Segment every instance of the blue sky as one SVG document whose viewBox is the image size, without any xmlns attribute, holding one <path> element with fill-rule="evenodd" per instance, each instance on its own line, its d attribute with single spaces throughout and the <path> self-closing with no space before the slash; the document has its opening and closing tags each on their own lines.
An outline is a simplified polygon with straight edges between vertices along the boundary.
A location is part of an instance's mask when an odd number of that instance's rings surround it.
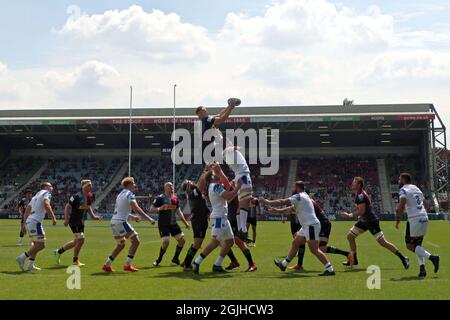
<svg viewBox="0 0 450 320">
<path fill-rule="evenodd" d="M 178 82 L 180 105 L 191 106 L 201 104 L 221 106 L 228 96 L 241 96 L 245 105 L 265 105 L 340 104 L 345 96 L 359 103 L 393 103 L 430 102 L 435 104 L 446 119 L 450 117 L 450 2 L 442 0 L 419 1 L 315 0 L 281 0 L 277 2 L 257 0 L 133 1 L 123 0 L 67 1 L 33 0 L 3 1 L 0 8 L 0 108 L 18 108 L 123 107 L 127 105 L 127 88 L 131 83 L 135 88 L 137 106 L 171 106 L 171 85 Z M 82 15 L 71 20 L 66 10 L 72 4 L 80 7 Z"/>
</svg>

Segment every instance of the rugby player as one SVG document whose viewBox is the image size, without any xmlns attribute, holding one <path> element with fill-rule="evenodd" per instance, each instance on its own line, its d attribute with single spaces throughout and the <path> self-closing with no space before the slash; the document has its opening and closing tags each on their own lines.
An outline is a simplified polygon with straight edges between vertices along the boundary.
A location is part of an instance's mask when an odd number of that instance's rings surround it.
<svg viewBox="0 0 450 320">
<path fill-rule="evenodd" d="M 261 209 L 260 210 L 259 199 L 256 197 L 252 197 L 250 202 L 250 206 L 249 210 L 250 210 L 249 214 L 247 218 L 247 231 L 251 225 L 252 229 L 252 239 L 247 239 L 249 244 L 249 245 L 256 246 L 256 238 L 257 220 L 257 216 L 260 215 Z"/>
<path fill-rule="evenodd" d="M 41 183 L 41 189 L 30 201 L 26 208 L 24 218 L 26 222 L 26 229 L 32 241 L 32 246 L 28 251 L 23 253 L 16 258 L 20 268 L 23 271 L 42 270 L 34 264 L 37 254 L 45 248 L 45 240 L 46 242 L 45 233 L 42 224 L 46 214 L 51 218 L 53 226 L 57 224 L 56 218 L 51 206 L 51 194 L 53 190 L 53 186 L 48 182 Z M 24 264 L 27 257 L 29 261 L 27 270 L 25 269 Z"/>
<path fill-rule="evenodd" d="M 297 215 L 295 210 L 296 209 L 291 207 L 290 211 L 285 213 L 289 216 L 290 226 L 290 230 L 293 237 L 295 240 L 296 235 L 301 228 L 301 224 L 299 223 Z M 298 259 L 297 264 L 296 264 L 290 267 L 288 267 L 288 270 L 293 270 L 302 271 L 303 269 L 303 261 L 304 253 L 306 248 L 305 244 L 299 246 L 298 252 L 297 257 L 298 255 Z M 285 221 L 284 218 L 285 212 L 280 211 L 281 215 L 281 221 L 284 225 Z"/>
<path fill-rule="evenodd" d="M 230 222 L 231 227 L 234 235 L 234 239 L 235 243 L 241 250 L 247 260 L 248 264 L 247 272 L 253 272 L 257 270 L 257 267 L 253 260 L 252 254 L 245 241 L 244 241 L 237 236 L 238 230 L 237 216 L 239 208 L 239 202 L 238 197 L 234 197 L 231 201 L 227 201 L 228 205 L 228 213 L 227 218 Z M 230 182 L 222 170 L 220 166 L 214 166 L 214 173 L 220 177 L 220 181 L 227 191 L 233 190 L 236 186 L 234 179 Z M 240 267 L 240 263 L 235 256 L 233 250 L 230 248 L 228 255 L 231 261 L 229 265 L 225 270 L 231 270 Z"/>
<path fill-rule="evenodd" d="M 179 256 L 185 244 L 184 234 L 181 230 L 177 222 L 176 217 L 178 215 L 188 230 L 190 227 L 179 207 L 179 203 L 178 199 L 174 193 L 174 188 L 172 182 L 166 182 L 164 185 L 164 193 L 156 197 L 150 209 L 150 213 L 158 213 L 158 227 L 162 243 L 160 250 L 159 257 L 153 263 L 154 266 L 159 266 L 168 247 L 170 242 L 170 236 L 174 237 L 177 241 L 176 250 L 171 262 L 175 265 L 180 265 Z"/>
<path fill-rule="evenodd" d="M 188 251 L 184 260 L 181 265 L 185 270 L 190 270 L 193 258 L 194 258 L 196 253 L 200 249 L 206 235 L 207 230 L 208 226 L 208 218 L 210 211 L 206 204 L 205 200 L 202 193 L 196 183 L 190 180 L 185 180 L 182 184 L 182 189 L 185 193 L 190 207 L 191 215 L 190 220 L 192 224 L 193 233 L 194 237 L 194 241 Z"/>
<path fill-rule="evenodd" d="M 81 182 L 81 192 L 72 195 L 65 207 L 64 214 L 65 218 L 64 223 L 65 227 L 69 226 L 75 238 L 66 243 L 60 248 L 54 251 L 55 260 L 58 265 L 60 262 L 60 257 L 64 252 L 73 248 L 74 249 L 73 264 L 79 266 L 85 266 L 79 259 L 79 254 L 83 245 L 85 240 L 84 231 L 84 222 L 85 214 L 88 213 L 95 220 L 101 220 L 101 218 L 94 214 L 92 207 L 95 198 L 92 192 L 92 182 L 88 179 L 83 179 Z"/>
<path fill-rule="evenodd" d="M 364 179 L 361 177 L 354 177 L 351 187 L 355 194 L 355 203 L 357 207 L 357 210 L 351 213 L 344 212 L 340 214 L 342 218 L 349 218 L 358 217 L 358 221 L 348 232 L 347 237 L 351 250 L 347 261 L 343 262 L 343 265 L 347 266 L 358 265 L 357 253 L 356 238 L 368 230 L 375 238 L 380 245 L 395 254 L 401 261 L 405 269 L 409 269 L 409 258 L 403 255 L 395 245 L 386 240 L 379 224 L 379 219 L 372 209 L 370 197 L 364 189 Z"/>
<path fill-rule="evenodd" d="M 234 235 L 229 220 L 227 219 L 228 209 L 227 201 L 229 201 L 236 197 L 242 185 L 242 182 L 238 182 L 235 189 L 232 191 L 226 191 L 224 187 L 220 184 L 220 177 L 214 173 L 214 166 L 218 166 L 216 164 L 204 175 L 202 177 L 206 186 L 206 195 L 209 199 L 212 207 L 212 211 L 210 217 L 212 225 L 211 233 L 212 237 L 211 242 L 207 245 L 203 251 L 195 260 L 193 264 L 193 270 L 194 274 L 198 274 L 200 265 L 205 258 L 216 248 L 219 246 L 221 247 L 220 253 L 213 266 L 212 271 L 215 272 L 226 272 L 222 266 L 223 259 L 228 253 L 234 242 Z"/>
<path fill-rule="evenodd" d="M 270 207 L 268 212 L 275 213 L 287 212 L 288 210 L 292 210 L 291 205 L 295 208 L 299 221 L 302 226 L 292 243 L 288 256 L 282 261 L 274 260 L 275 264 L 281 271 L 285 271 L 289 263 L 298 252 L 300 246 L 307 243 L 311 253 L 317 257 L 320 262 L 324 265 L 325 271 L 318 275 L 323 276 L 334 276 L 335 272 L 332 265 L 325 254 L 320 250 L 319 246 L 320 233 L 321 229 L 320 222 L 315 214 L 313 202 L 309 196 L 305 191 L 305 186 L 303 181 L 296 181 L 294 185 L 295 194 L 286 199 L 269 200 L 261 198 L 259 203 L 271 206 L 289 206 L 286 208 L 279 209 Z"/>
<path fill-rule="evenodd" d="M 24 236 L 26 233 L 26 229 L 24 217 L 25 210 L 33 196 L 31 190 L 26 190 L 24 194 L 24 196 L 18 203 L 15 209 L 18 213 L 21 220 L 21 222 L 19 238 L 18 246 L 22 246 L 23 244 L 23 240 Z"/>
<path fill-rule="evenodd" d="M 138 272 L 139 270 L 132 265 L 132 261 L 140 244 L 138 233 L 134 229 L 128 222 L 128 217 L 131 217 L 134 221 L 139 222 L 140 220 L 139 216 L 132 214 L 132 210 L 141 215 L 151 223 L 155 225 L 155 221 L 142 210 L 137 203 L 135 193 L 136 185 L 133 177 L 125 177 L 121 183 L 123 189 L 119 194 L 116 199 L 115 207 L 113 216 L 111 220 L 111 227 L 113 236 L 117 243 L 117 244 L 101 269 L 106 272 L 116 272 L 112 268 L 112 264 L 119 254 L 125 247 L 125 239 L 129 239 L 131 243 L 123 270 L 130 272 Z"/>
<path fill-rule="evenodd" d="M 239 231 L 238 236 L 244 241 L 248 238 L 247 223 L 247 219 L 249 212 L 250 203 L 252 198 L 252 182 L 250 176 L 250 169 L 245 158 L 238 149 L 238 147 L 228 144 L 223 152 L 223 156 L 226 163 L 235 174 L 234 180 L 242 185 L 238 196 L 239 204 L 239 213 L 237 218 Z"/>
<path fill-rule="evenodd" d="M 423 204 L 424 197 L 422 192 L 418 187 L 411 183 L 412 181 L 411 175 L 407 173 L 402 173 L 399 178 L 399 184 L 400 188 L 399 195 L 399 202 L 396 214 L 396 224 L 395 226 L 398 230 L 402 215 L 406 209 L 408 220 L 406 227 L 405 240 L 408 250 L 416 254 L 419 264 L 420 271 L 418 276 L 421 278 L 426 277 L 425 259 L 429 259 L 434 264 L 434 273 L 438 272 L 440 257 L 429 252 L 422 247 L 423 240 L 428 228 L 428 215 Z"/>
<path fill-rule="evenodd" d="M 314 209 L 316 216 L 320 222 L 321 228 L 320 235 L 319 233 L 320 238 L 319 247 L 321 251 L 325 253 L 338 254 L 343 255 L 348 258 L 350 253 L 350 252 L 342 250 L 338 248 L 328 245 L 328 243 L 332 227 L 332 225 L 330 221 L 327 217 L 324 211 L 313 197 L 311 199 L 313 203 Z M 297 266 L 291 268 L 299 271 L 303 269 L 303 262 L 305 250 L 304 245 L 303 248 L 299 248 L 298 257 L 298 262 Z"/>
</svg>

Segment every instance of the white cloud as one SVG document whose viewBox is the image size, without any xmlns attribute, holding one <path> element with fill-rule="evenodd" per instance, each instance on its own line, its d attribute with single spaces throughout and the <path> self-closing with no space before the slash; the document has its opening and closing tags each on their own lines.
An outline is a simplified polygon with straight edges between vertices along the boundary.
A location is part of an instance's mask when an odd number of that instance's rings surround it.
<svg viewBox="0 0 450 320">
<path fill-rule="evenodd" d="M 7 65 L 6 65 L 1 62 L 0 63 L 0 76 L 5 75 L 8 71 Z"/>
<path fill-rule="evenodd" d="M 167 62 L 193 60 L 203 61 L 209 58 L 212 44 L 205 28 L 191 24 L 181 22 L 180 16 L 174 13 L 167 14 L 157 9 L 149 13 L 144 11 L 142 7 L 134 5 L 124 10 L 113 10 L 107 11 L 102 14 L 88 15 L 81 15 L 77 18 L 70 18 L 58 33 L 62 35 L 69 35 L 82 42 L 91 44 L 93 50 L 113 50 L 117 53 L 132 54 L 159 61 Z"/>
<path fill-rule="evenodd" d="M 381 14 L 379 8 L 370 6 L 365 14 L 359 14 L 347 7 L 338 8 L 333 4 L 324 0 L 288 0 L 280 3 L 275 3 L 269 7 L 263 16 L 252 17 L 237 13 L 231 13 L 227 16 L 225 26 L 220 36 L 228 41 L 235 41 L 241 45 L 253 45 L 281 49 L 302 48 L 312 46 L 339 47 L 343 49 L 348 46 L 368 50 L 379 50 L 387 46 L 391 42 L 394 29 L 393 16 Z"/>
</svg>

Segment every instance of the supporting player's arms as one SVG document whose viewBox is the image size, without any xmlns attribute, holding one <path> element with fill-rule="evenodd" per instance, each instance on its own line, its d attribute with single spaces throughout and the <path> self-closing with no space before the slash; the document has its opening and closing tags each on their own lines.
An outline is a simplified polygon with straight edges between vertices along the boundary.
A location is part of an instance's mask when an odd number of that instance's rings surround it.
<svg viewBox="0 0 450 320">
<path fill-rule="evenodd" d="M 295 214 L 295 210 L 293 206 L 289 206 L 284 208 L 279 208 L 269 207 L 268 210 L 270 213 L 275 214 L 283 214 L 281 215 L 288 214 Z"/>
<path fill-rule="evenodd" d="M 261 200 L 260 198 L 260 203 L 265 205 L 274 206 L 291 206 L 292 204 L 289 198 L 283 199 L 270 200 L 262 198 Z"/>
<path fill-rule="evenodd" d="M 64 210 L 64 226 L 66 226 L 67 227 L 69 223 L 70 215 L 71 209 L 72 211 L 72 206 L 68 203 L 67 203 Z"/>
<path fill-rule="evenodd" d="M 353 212 L 351 213 L 345 212 L 343 212 L 339 215 L 343 218 L 349 218 L 358 217 L 362 215 L 363 215 L 366 210 L 366 205 L 365 203 L 361 203 L 357 205 L 357 209 Z"/>
<path fill-rule="evenodd" d="M 180 208 L 177 208 L 176 213 L 180 218 L 183 222 L 186 228 L 189 229 L 190 229 L 190 225 L 189 224 L 186 220 L 183 213 L 182 212 Z"/>
<path fill-rule="evenodd" d="M 155 222 L 155 220 L 153 219 L 144 212 L 139 206 L 136 201 L 131 201 L 130 204 L 131 208 L 136 212 L 141 215 L 151 223 L 154 224 Z M 129 215 L 133 218 L 136 216 Z M 135 220 L 136 222 L 136 219 Z"/>
<path fill-rule="evenodd" d="M 231 185 L 228 179 L 221 168 L 221 166 L 217 164 L 213 166 L 214 173 L 220 177 L 220 183 L 224 186 L 227 191 L 230 191 L 231 189 Z"/>
<path fill-rule="evenodd" d="M 405 210 L 406 202 L 406 198 L 401 197 L 399 200 L 398 209 L 397 207 L 396 214 L 396 223 L 395 227 L 398 229 L 400 224 L 401 218 Z"/>
<path fill-rule="evenodd" d="M 51 207 L 50 200 L 48 199 L 44 199 L 44 207 L 47 213 L 51 218 L 52 220 L 52 224 L 55 225 L 57 224 L 56 218 L 53 211 Z"/>
</svg>

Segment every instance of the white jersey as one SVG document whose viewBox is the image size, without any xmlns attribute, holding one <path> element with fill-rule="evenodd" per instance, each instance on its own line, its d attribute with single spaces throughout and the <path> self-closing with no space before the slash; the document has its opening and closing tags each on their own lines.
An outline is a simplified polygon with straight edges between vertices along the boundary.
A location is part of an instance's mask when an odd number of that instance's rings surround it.
<svg viewBox="0 0 450 320">
<path fill-rule="evenodd" d="M 399 198 L 406 198 L 406 211 L 409 219 L 423 216 L 427 217 L 427 213 L 424 207 L 423 203 L 424 197 L 422 191 L 416 186 L 412 184 L 407 184 L 402 187 L 399 192 Z"/>
<path fill-rule="evenodd" d="M 46 190 L 41 190 L 32 198 L 29 204 L 32 207 L 30 216 L 27 219 L 27 221 L 30 220 L 41 223 L 45 218 L 46 212 L 44 204 L 44 201 L 47 200 L 51 201 L 51 193 Z"/>
<path fill-rule="evenodd" d="M 234 173 L 236 178 L 238 178 L 244 175 L 249 174 L 250 174 L 250 170 L 245 158 L 240 151 L 237 150 L 233 147 L 229 147 L 224 150 L 223 155 L 226 163 L 231 169 Z"/>
<path fill-rule="evenodd" d="M 128 217 L 132 210 L 130 205 L 132 201 L 136 202 L 136 198 L 134 193 L 127 189 L 123 189 L 119 194 L 116 199 L 116 202 L 113 216 L 111 220 L 127 221 Z"/>
<path fill-rule="evenodd" d="M 226 191 L 221 184 L 217 183 L 210 183 L 208 189 L 208 196 L 211 203 L 212 209 L 211 213 L 210 218 L 222 218 L 227 217 L 228 207 L 227 201 L 221 196 L 221 195 Z"/>
<path fill-rule="evenodd" d="M 306 192 L 300 192 L 302 193 L 295 194 L 289 198 L 290 202 L 294 207 L 296 211 L 297 215 L 299 221 L 302 226 L 311 225 L 318 223 L 320 223 L 316 216 L 313 203 L 309 196 Z"/>
</svg>

